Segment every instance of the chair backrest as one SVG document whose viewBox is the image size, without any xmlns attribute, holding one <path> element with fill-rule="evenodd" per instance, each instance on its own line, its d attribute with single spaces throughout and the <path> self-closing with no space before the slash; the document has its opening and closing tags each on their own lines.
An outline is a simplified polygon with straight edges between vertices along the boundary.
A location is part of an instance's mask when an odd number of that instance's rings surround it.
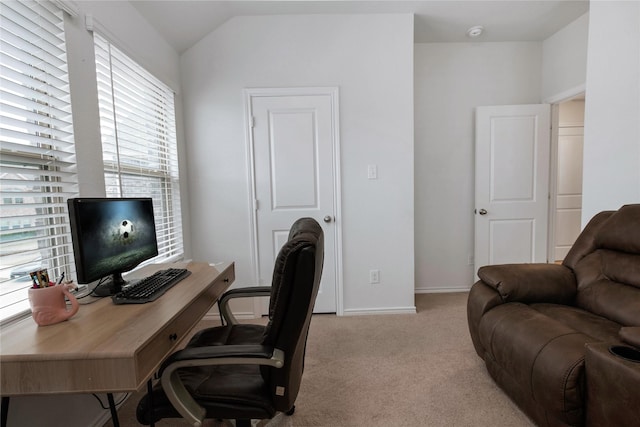
<svg viewBox="0 0 640 427">
<path fill-rule="evenodd" d="M 640 204 L 622 206 L 618 211 L 601 212 L 590 221 L 574 244 L 563 263 L 574 271 L 577 281 L 576 305 L 582 308 L 626 326 L 640 326 Z"/>
<path fill-rule="evenodd" d="M 322 227 L 313 218 L 301 218 L 292 225 L 288 240 L 281 249 L 277 257 L 274 268 L 269 311 L 269 321 L 264 334 L 263 344 L 276 347 L 285 352 L 285 366 L 279 369 L 267 367 L 262 367 L 262 373 L 270 387 L 276 409 L 280 411 L 289 411 L 293 405 L 299 391 L 304 365 L 304 359 L 308 330 L 320 282 L 323 264 L 324 250 L 324 237 Z"/>
</svg>

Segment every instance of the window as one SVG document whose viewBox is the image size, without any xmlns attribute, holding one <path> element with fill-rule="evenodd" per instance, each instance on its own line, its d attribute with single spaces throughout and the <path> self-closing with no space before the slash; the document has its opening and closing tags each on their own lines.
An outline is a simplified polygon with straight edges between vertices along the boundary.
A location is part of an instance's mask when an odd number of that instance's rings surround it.
<svg viewBox="0 0 640 427">
<path fill-rule="evenodd" d="M 30 272 L 46 267 L 50 277 L 59 277 L 64 271 L 68 276 L 74 269 L 66 200 L 77 192 L 77 183 L 65 40 L 62 11 L 51 2 L 17 1 L 0 3 L 0 202 L 0 321 L 7 321 L 23 314 L 29 309 L 27 288 L 31 286 Z"/>
<path fill-rule="evenodd" d="M 174 95 L 172 90 L 141 67 L 99 34 L 94 33 L 100 117 L 106 190 L 107 197 L 153 197 L 159 255 L 154 261 L 182 257 L 183 246 L 175 122 Z"/>
</svg>

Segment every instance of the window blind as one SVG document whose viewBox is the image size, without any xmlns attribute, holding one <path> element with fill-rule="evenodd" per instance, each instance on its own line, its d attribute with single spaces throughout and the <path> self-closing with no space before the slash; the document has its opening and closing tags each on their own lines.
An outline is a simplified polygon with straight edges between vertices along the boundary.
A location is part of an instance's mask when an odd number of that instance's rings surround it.
<svg viewBox="0 0 640 427">
<path fill-rule="evenodd" d="M 94 33 L 99 106 L 105 180 L 107 197 L 153 197 L 159 255 L 151 262 L 182 257 L 183 251 L 182 220 L 181 216 L 174 97 L 173 90 L 149 73 L 98 33 Z"/>
<path fill-rule="evenodd" d="M 29 273 L 45 267 L 53 281 L 64 272 L 68 276 L 75 271 L 66 204 L 66 199 L 78 193 L 63 17 L 63 12 L 49 1 L 0 2 L 0 239 L 0 321 L 7 321 L 21 315 L 29 309 L 27 288 L 32 285 Z"/>
</svg>

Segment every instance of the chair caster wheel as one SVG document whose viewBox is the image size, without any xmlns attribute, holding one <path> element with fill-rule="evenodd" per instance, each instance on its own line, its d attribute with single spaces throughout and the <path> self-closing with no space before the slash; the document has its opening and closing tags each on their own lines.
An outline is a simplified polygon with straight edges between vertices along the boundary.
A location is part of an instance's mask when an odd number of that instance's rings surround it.
<svg viewBox="0 0 640 427">
<path fill-rule="evenodd" d="M 295 405 L 288 411 L 284 413 L 289 416 L 290 416 L 294 414 L 295 410 Z"/>
</svg>

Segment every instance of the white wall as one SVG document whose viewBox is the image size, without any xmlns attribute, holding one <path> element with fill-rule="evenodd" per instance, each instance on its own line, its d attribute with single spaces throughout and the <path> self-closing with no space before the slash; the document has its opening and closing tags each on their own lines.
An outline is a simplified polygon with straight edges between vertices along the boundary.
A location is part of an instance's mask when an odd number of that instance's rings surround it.
<svg viewBox="0 0 640 427">
<path fill-rule="evenodd" d="M 622 204 L 640 203 L 640 2 L 614 2 L 592 1 L 590 5 L 589 40 L 586 88 L 583 187 L 583 208 L 582 219 L 583 225 L 600 210 L 618 209 Z"/>
<path fill-rule="evenodd" d="M 586 79 L 587 45 L 589 14 L 588 12 L 542 42 L 543 51 L 542 74 L 542 99 L 546 102 L 556 102 L 583 91 Z"/>
<path fill-rule="evenodd" d="M 541 86 L 541 42 L 510 43 L 428 43 L 415 45 L 415 164 L 416 292 L 426 292 L 465 290 L 472 286 L 474 267 L 468 263 L 474 247 L 474 119 L 476 106 L 539 103 Z"/>
<path fill-rule="evenodd" d="M 254 281 L 251 263 L 249 190 L 243 104 L 243 89 L 254 87 L 337 86 L 340 91 L 340 123 L 342 186 L 342 212 L 344 285 L 343 306 L 346 313 L 414 310 L 413 202 L 413 15 L 337 15 L 240 17 L 230 20 L 181 56 L 181 70 L 184 98 L 188 155 L 194 258 L 236 261 L 237 284 L 249 284 Z M 373 182 L 367 179 L 367 164 L 378 164 L 379 179 Z M 373 267 L 380 270 L 381 283 L 375 286 L 368 284 L 369 272 Z"/>
<path fill-rule="evenodd" d="M 179 81 L 178 55 L 139 14 L 127 1 L 74 1 L 80 12 L 77 17 L 65 16 L 65 24 L 74 130 L 78 168 L 79 191 L 81 196 L 104 196 L 104 183 L 100 139 L 94 52 L 92 34 L 85 29 L 85 14 L 89 13 L 96 19 L 98 28 L 105 30 L 108 38 L 171 87 L 177 90 Z M 38 426 L 71 427 L 101 426 L 110 416 L 108 410 L 102 409 L 96 399 L 89 394 L 77 395 L 34 396 L 12 397 L 8 414 L 8 427 Z M 180 98 L 178 92 L 176 99 L 178 119 L 178 140 L 182 150 Z M 184 232 L 188 247 L 189 229 Z M 101 394 L 102 401 L 106 403 L 106 395 Z M 187 197 L 186 187 L 182 194 Z M 123 396 L 116 395 L 116 401 Z"/>
</svg>

